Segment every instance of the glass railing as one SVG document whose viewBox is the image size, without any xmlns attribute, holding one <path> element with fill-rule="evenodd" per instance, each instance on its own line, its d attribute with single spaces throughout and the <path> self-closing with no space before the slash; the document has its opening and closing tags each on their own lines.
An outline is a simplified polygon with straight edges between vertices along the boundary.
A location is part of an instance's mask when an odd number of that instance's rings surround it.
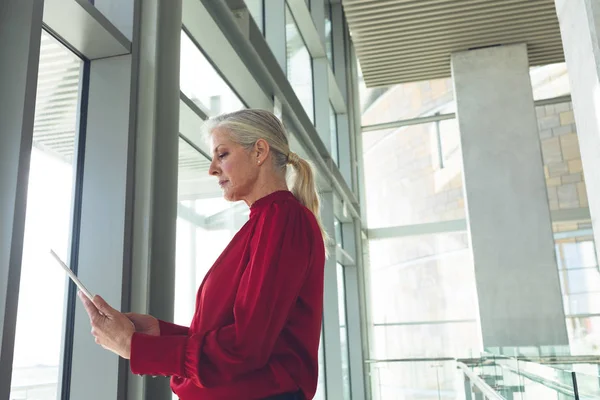
<svg viewBox="0 0 600 400">
<path fill-rule="evenodd" d="M 370 373 L 373 400 L 464 400 L 505 400 L 505 398 L 499 395 L 476 374 L 472 369 L 452 358 L 417 358 L 413 359 L 371 360 L 367 362 Z M 466 396 L 469 389 L 471 397 Z"/>
<path fill-rule="evenodd" d="M 390 400 L 403 399 L 412 400 L 423 399 L 427 400 L 450 399 L 464 399 L 463 392 L 463 384 L 457 373 L 457 363 L 455 359 L 448 358 L 416 359 L 376 360 L 368 361 L 367 365 L 369 369 L 373 400 Z"/>
<path fill-rule="evenodd" d="M 373 400 L 401 399 L 406 400 L 438 400 L 443 399 L 468 400 L 600 400 L 600 376 L 597 372 L 600 364 L 600 356 L 551 356 L 537 357 L 534 361 L 525 357 L 516 357 L 502 356 L 485 353 L 479 358 L 462 359 L 446 358 L 426 358 L 404 359 L 372 360 L 367 361 L 370 372 Z"/>
<path fill-rule="evenodd" d="M 495 355 L 485 353 L 481 359 L 470 366 L 492 387 L 506 398 L 522 400 L 536 400 L 540 399 L 557 400 L 583 400 L 600 399 L 600 377 L 596 374 L 585 373 L 598 370 L 597 364 L 579 362 L 586 361 L 580 358 L 571 356 L 554 356 L 550 358 L 540 358 L 535 362 L 523 357 L 519 358 Z M 539 362 L 549 361 L 553 365 L 544 365 Z M 584 369 L 586 372 L 579 372 Z"/>
</svg>

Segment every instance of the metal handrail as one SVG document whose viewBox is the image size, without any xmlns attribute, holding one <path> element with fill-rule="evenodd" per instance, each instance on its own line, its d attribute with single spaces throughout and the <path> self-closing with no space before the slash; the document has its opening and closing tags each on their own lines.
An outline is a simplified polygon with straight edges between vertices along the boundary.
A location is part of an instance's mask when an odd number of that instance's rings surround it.
<svg viewBox="0 0 600 400">
<path fill-rule="evenodd" d="M 466 358 L 444 357 L 420 358 L 377 359 L 370 359 L 364 360 L 364 364 L 391 363 L 416 362 L 449 361 L 454 361 L 461 362 L 468 365 L 478 365 L 486 361 L 492 361 L 495 359 L 515 359 L 521 361 L 528 361 L 544 365 L 561 364 L 600 364 L 600 356 L 595 355 L 579 356 L 543 356 L 539 357 L 519 356 L 514 357 L 498 355 L 491 355 L 478 358 Z"/>
<path fill-rule="evenodd" d="M 494 390 L 481 378 L 469 368 L 466 364 L 457 361 L 457 367 L 462 370 L 463 374 L 467 377 L 472 384 L 477 387 L 482 394 L 489 400 L 506 400 L 504 397 Z"/>
</svg>

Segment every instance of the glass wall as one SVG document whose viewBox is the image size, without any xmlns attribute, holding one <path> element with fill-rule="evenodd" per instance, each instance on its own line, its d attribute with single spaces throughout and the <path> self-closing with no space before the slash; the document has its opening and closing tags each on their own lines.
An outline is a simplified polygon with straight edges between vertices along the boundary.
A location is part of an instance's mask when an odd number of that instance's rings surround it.
<svg viewBox="0 0 600 400">
<path fill-rule="evenodd" d="M 367 217 L 369 228 L 375 228 L 446 221 L 465 218 L 462 171 L 462 162 L 460 148 L 460 137 L 456 120 L 445 120 L 431 123 L 363 133 L 363 155 L 365 174 Z"/>
<path fill-rule="evenodd" d="M 442 113 L 453 112 L 455 108 L 452 80 L 448 78 L 396 85 L 388 88 L 366 88 L 363 81 L 360 85 L 362 110 L 362 125 L 364 126 L 408 119 Z"/>
<path fill-rule="evenodd" d="M 298 98 L 311 121 L 314 123 L 313 77 L 311 57 L 288 5 L 286 4 L 285 18 L 286 22 L 286 41 L 287 77 Z"/>
<path fill-rule="evenodd" d="M 474 271 L 466 233 L 447 233 L 442 234 L 402 237 L 370 241 L 369 252 L 370 258 L 371 302 L 371 313 L 373 325 L 373 353 L 371 357 L 377 359 L 398 358 L 469 357 L 477 354 L 482 348 L 479 330 L 477 300 Z"/>
<path fill-rule="evenodd" d="M 181 92 L 196 104 L 207 116 L 212 116 L 224 113 L 236 111 L 245 108 L 243 104 L 235 93 L 220 75 L 214 68 L 206 57 L 186 32 L 182 30 L 181 37 L 181 45 L 180 84 Z"/>
<path fill-rule="evenodd" d="M 78 135 L 77 118 L 80 99 L 81 72 L 83 62 L 47 32 L 42 31 L 32 153 L 30 167 L 25 232 L 13 366 L 11 390 L 11 399 L 34 399 L 45 400 L 56 399 L 62 351 L 61 346 L 63 331 L 66 289 L 65 274 L 49 253 L 51 248 L 66 262 L 70 260 L 73 225 L 73 203 Z"/>
<path fill-rule="evenodd" d="M 461 226 L 467 226 L 462 170 L 462 159 L 459 128 L 455 118 L 419 124 L 411 119 L 456 112 L 452 81 L 448 78 L 402 84 L 384 88 L 361 88 L 362 126 L 394 122 L 401 126 L 389 129 L 365 129 L 362 134 L 366 211 L 369 238 L 363 261 L 368 265 L 367 283 L 370 295 L 368 299 L 371 322 L 370 359 L 462 357 L 478 356 L 482 348 L 475 274 L 467 232 Z M 530 68 L 534 100 L 547 100 L 536 108 L 548 197 L 553 227 L 571 354 L 597 354 L 600 344 L 597 339 L 600 319 L 600 285 L 600 272 L 595 255 L 585 182 L 572 104 L 566 96 L 570 94 L 568 74 L 564 63 Z M 432 362 L 373 363 L 372 385 L 375 398 L 387 399 L 400 398 L 406 399 L 452 397 L 460 387 L 452 383 L 455 375 L 451 366 L 435 367 Z M 515 349 L 534 356 L 545 349 Z"/>
</svg>

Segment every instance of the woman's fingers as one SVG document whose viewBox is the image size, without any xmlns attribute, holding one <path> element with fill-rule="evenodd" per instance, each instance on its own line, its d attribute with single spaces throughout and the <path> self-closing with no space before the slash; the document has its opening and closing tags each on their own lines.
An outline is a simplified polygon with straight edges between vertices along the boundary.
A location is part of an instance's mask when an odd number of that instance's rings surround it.
<svg viewBox="0 0 600 400">
<path fill-rule="evenodd" d="M 89 316 L 92 328 L 91 332 L 97 344 L 125 358 L 129 358 L 131 337 L 135 331 L 134 323 L 125 315 L 114 309 L 100 296 L 94 296 L 93 302 L 80 292 L 78 293 Z"/>
<path fill-rule="evenodd" d="M 95 295 L 93 301 L 93 305 L 103 314 L 110 317 L 112 315 L 117 311 L 111 307 L 101 296 L 97 295 Z"/>
<path fill-rule="evenodd" d="M 90 319 L 91 322 L 94 323 L 94 321 L 98 319 L 101 315 L 99 311 L 95 305 L 80 291 L 79 290 L 78 294 Z"/>
</svg>

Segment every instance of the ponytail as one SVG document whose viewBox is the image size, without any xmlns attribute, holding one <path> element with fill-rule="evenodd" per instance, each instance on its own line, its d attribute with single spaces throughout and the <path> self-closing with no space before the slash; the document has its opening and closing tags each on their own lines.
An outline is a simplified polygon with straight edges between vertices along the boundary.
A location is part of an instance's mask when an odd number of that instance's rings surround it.
<svg viewBox="0 0 600 400">
<path fill-rule="evenodd" d="M 310 210 L 312 211 L 316 218 L 322 233 L 325 243 L 328 244 L 328 236 L 321 222 L 320 215 L 320 200 L 317 190 L 316 183 L 312 167 L 307 161 L 299 157 L 296 153 L 290 152 L 288 155 L 287 163 L 292 166 L 294 173 L 294 179 L 291 187 L 291 191 L 298 201 Z"/>
</svg>

